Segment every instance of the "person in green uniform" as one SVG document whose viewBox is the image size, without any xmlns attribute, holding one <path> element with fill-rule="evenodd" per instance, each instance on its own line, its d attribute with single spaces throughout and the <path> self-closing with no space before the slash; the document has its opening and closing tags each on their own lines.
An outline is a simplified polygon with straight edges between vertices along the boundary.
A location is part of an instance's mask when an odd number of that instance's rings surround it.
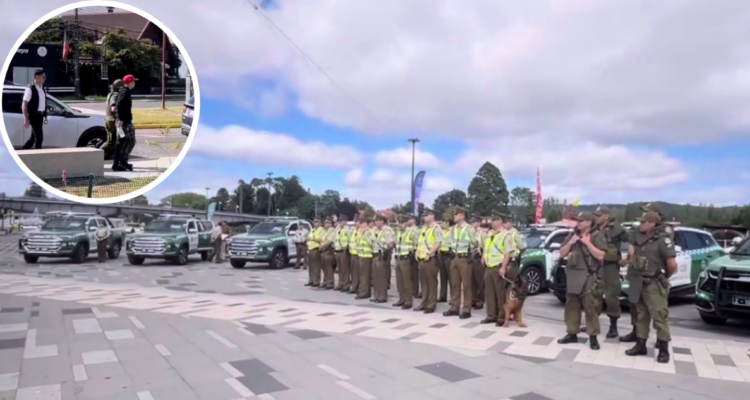
<svg viewBox="0 0 750 400">
<path fill-rule="evenodd" d="M 438 273 L 437 256 L 444 238 L 442 230 L 435 220 L 435 211 L 426 207 L 424 210 L 424 225 L 419 235 L 416 256 L 419 263 L 419 272 L 423 294 L 423 301 L 414 311 L 422 311 L 427 314 L 434 313 L 437 305 L 438 277 Z"/>
<path fill-rule="evenodd" d="M 325 219 L 324 230 L 321 236 L 322 238 L 322 242 L 320 249 L 323 273 L 323 279 L 321 288 L 327 290 L 332 290 L 334 287 L 335 276 L 334 278 L 334 267 L 335 253 L 334 249 L 335 235 L 335 230 L 333 227 L 333 219 L 329 217 Z"/>
<path fill-rule="evenodd" d="M 473 275 L 472 286 L 473 294 L 472 298 L 474 303 L 472 307 L 476 310 L 480 310 L 484 308 L 485 292 L 485 282 L 484 278 L 485 268 L 482 258 L 484 242 L 487 229 L 485 223 L 485 219 L 481 217 L 475 217 L 472 222 L 472 226 L 474 233 L 475 242 L 472 246 L 473 259 L 472 260 L 472 269 Z"/>
<path fill-rule="evenodd" d="M 386 224 L 388 219 L 385 215 L 379 214 L 376 221 L 374 251 L 375 257 L 375 264 L 372 271 L 373 293 L 373 298 L 370 300 L 375 303 L 384 303 L 387 301 L 388 289 L 388 281 L 391 258 L 395 242 L 395 235 L 392 228 Z"/>
<path fill-rule="evenodd" d="M 450 267 L 450 277 L 451 291 L 450 308 L 442 314 L 445 316 L 454 316 L 458 315 L 460 319 L 466 319 L 471 317 L 472 301 L 472 284 L 473 274 L 471 260 L 473 254 L 472 249 L 475 239 L 471 227 L 466 221 L 467 212 L 464 208 L 458 207 L 454 207 L 454 218 L 455 223 L 452 233 L 445 240 L 452 240 L 453 257 Z"/>
<path fill-rule="evenodd" d="M 116 125 L 115 105 L 117 101 L 117 96 L 124 83 L 122 79 L 116 79 L 111 86 L 111 91 L 108 95 L 106 100 L 105 117 L 105 128 L 107 132 L 107 140 L 102 149 L 104 153 L 105 160 L 109 160 L 113 158 L 117 140 Z"/>
<path fill-rule="evenodd" d="M 485 268 L 485 304 L 487 317 L 479 322 L 483 324 L 494 323 L 498 326 L 502 326 L 504 321 L 504 307 L 506 292 L 506 278 L 514 250 L 512 237 L 504 229 L 504 222 L 509 218 L 502 213 L 494 212 L 491 218 L 491 228 L 485 236 L 483 250 L 483 264 Z"/>
<path fill-rule="evenodd" d="M 315 287 L 319 287 L 321 282 L 321 251 L 320 246 L 324 240 L 322 235 L 324 231 L 320 218 L 316 218 L 313 222 L 314 230 L 308 237 L 307 247 L 308 249 L 308 258 L 309 266 L 308 270 L 309 280 L 305 286 Z"/>
<path fill-rule="evenodd" d="M 343 292 L 347 292 L 351 285 L 351 272 L 349 267 L 350 261 L 349 246 L 350 228 L 347 224 L 347 216 L 340 213 L 335 230 L 334 249 L 336 255 L 337 269 L 339 279 L 335 290 Z"/>
<path fill-rule="evenodd" d="M 453 248 L 451 247 L 453 243 L 452 236 L 453 231 L 451 219 L 446 218 L 441 221 L 441 228 L 444 235 L 444 239 L 441 245 L 438 258 L 439 278 L 439 282 L 440 286 L 439 291 L 438 302 L 447 302 L 448 293 L 448 289 L 451 284 L 450 280 L 451 276 L 450 271 L 453 258 Z"/>
<path fill-rule="evenodd" d="M 360 218 L 360 230 L 358 251 L 359 267 L 359 275 L 358 294 L 355 299 L 370 299 L 372 292 L 371 280 L 372 276 L 373 251 L 375 242 L 373 233 L 369 226 L 371 222 L 368 217 L 364 216 Z"/>
<path fill-rule="evenodd" d="M 653 203 L 649 203 L 644 206 L 640 208 L 644 213 L 649 212 L 654 212 L 658 214 L 661 220 L 661 221 L 657 226 L 657 228 L 667 234 L 671 241 L 674 243 L 674 230 L 671 224 L 667 220 L 666 216 L 658 205 Z"/>
<path fill-rule="evenodd" d="M 412 244 L 411 261 L 412 279 L 414 298 L 418 299 L 422 299 L 421 286 L 421 281 L 419 273 L 418 261 L 416 257 L 416 254 L 419 236 L 421 232 L 421 227 L 417 226 L 417 218 L 413 215 L 409 215 L 409 219 L 407 222 L 407 227 L 411 228 L 410 233 L 407 237 Z"/>
<path fill-rule="evenodd" d="M 400 307 L 403 309 L 409 309 L 413 308 L 414 291 L 412 267 L 414 257 L 413 248 L 415 227 L 409 225 L 410 217 L 405 215 L 398 215 L 398 221 L 402 224 L 397 234 L 396 241 L 396 273 L 397 287 L 399 298 L 397 302 L 392 305 L 395 307 Z"/>
<path fill-rule="evenodd" d="M 674 243 L 667 233 L 658 226 L 663 222 L 657 212 L 646 212 L 640 219 L 639 233 L 634 237 L 634 241 L 630 244 L 632 257 L 629 269 L 629 302 L 636 304 L 637 318 L 635 326 L 636 334 L 636 345 L 624 353 L 629 356 L 648 355 L 646 344 L 649 334 L 649 326 L 652 322 L 657 335 L 656 347 L 658 351 L 656 362 L 661 363 L 668 363 L 670 358 L 668 346 L 671 339 L 668 323 L 669 312 L 668 308 L 669 280 L 676 270 L 676 253 Z"/>
<path fill-rule="evenodd" d="M 358 252 L 360 233 L 360 215 L 358 213 L 353 216 L 354 224 L 350 230 L 349 245 L 350 260 L 349 262 L 351 274 L 351 282 L 348 294 L 358 294 L 359 278 L 360 278 Z"/>
<path fill-rule="evenodd" d="M 605 338 L 615 338 L 619 336 L 617 322 L 621 315 L 620 298 L 621 289 L 620 268 L 620 261 L 622 260 L 621 245 L 629 241 L 629 236 L 620 224 L 612 217 L 609 209 L 605 207 L 598 207 L 594 214 L 597 218 L 597 223 L 596 228 L 600 230 L 604 235 L 607 241 L 607 250 L 604 258 L 603 267 L 604 292 L 606 309 L 610 322 L 610 326 Z"/>
<path fill-rule="evenodd" d="M 600 332 L 599 316 L 601 312 L 603 289 L 603 276 L 602 265 L 607 247 L 607 241 L 603 233 L 595 228 L 596 216 L 589 212 L 582 212 L 573 218 L 578 222 L 577 227 L 565 240 L 560 249 L 559 257 L 563 258 L 567 257 L 566 275 L 567 283 L 567 296 L 564 316 L 567 333 L 564 337 L 558 340 L 559 344 L 578 343 L 577 335 L 581 329 L 581 312 L 585 312 L 586 322 L 586 332 L 589 336 L 589 345 L 592 350 L 600 350 L 598 336 Z"/>
</svg>

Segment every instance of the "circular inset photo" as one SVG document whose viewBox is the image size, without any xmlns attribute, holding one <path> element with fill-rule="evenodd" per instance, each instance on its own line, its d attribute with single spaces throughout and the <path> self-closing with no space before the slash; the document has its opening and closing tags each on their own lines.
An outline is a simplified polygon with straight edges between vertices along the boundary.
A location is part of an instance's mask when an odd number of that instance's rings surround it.
<svg viewBox="0 0 750 400">
<path fill-rule="evenodd" d="M 146 12 L 125 4 L 106 1 L 88 1 L 69 5 L 47 14 L 30 27 L 18 41 L 3 65 L 2 114 L 0 125 L 4 141 L 14 159 L 32 180 L 50 193 L 68 200 L 92 204 L 105 204 L 126 201 L 144 194 L 164 180 L 178 165 L 188 150 L 198 123 L 199 111 L 199 89 L 194 68 L 185 48 L 168 28 Z"/>
</svg>

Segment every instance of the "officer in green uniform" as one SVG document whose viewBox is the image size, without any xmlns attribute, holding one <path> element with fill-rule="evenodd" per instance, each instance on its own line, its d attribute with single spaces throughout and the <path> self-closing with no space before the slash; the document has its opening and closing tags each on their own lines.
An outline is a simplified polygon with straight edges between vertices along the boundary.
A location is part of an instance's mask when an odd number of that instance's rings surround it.
<svg viewBox="0 0 750 400">
<path fill-rule="evenodd" d="M 309 281 L 305 286 L 320 287 L 321 279 L 322 259 L 320 246 L 323 241 L 323 234 L 324 230 L 320 219 L 316 218 L 313 222 L 314 228 L 313 232 L 308 237 L 308 241 L 307 241 L 309 269 L 308 268 Z"/>
<path fill-rule="evenodd" d="M 581 312 L 585 312 L 586 324 L 586 333 L 590 336 L 589 345 L 592 350 L 599 350 L 600 346 L 597 337 L 600 332 L 599 316 L 601 312 L 603 289 L 603 276 L 602 265 L 607 248 L 607 241 L 603 233 L 595 228 L 596 216 L 589 212 L 582 212 L 572 218 L 578 222 L 577 227 L 564 241 L 560 250 L 560 258 L 567 258 L 566 274 L 567 284 L 567 293 L 564 316 L 567 333 L 564 337 L 558 340 L 559 344 L 578 343 L 577 335 L 581 329 Z"/>
<path fill-rule="evenodd" d="M 473 295 L 472 297 L 474 302 L 473 309 L 480 310 L 484 308 L 485 294 L 485 268 L 482 257 L 484 244 L 488 227 L 486 223 L 487 218 L 479 217 L 475 217 L 472 224 L 474 231 L 475 242 L 473 246 L 473 258 L 472 262 L 473 274 L 473 279 L 472 283 Z"/>
<path fill-rule="evenodd" d="M 661 220 L 661 221 L 657 227 L 666 234 L 674 244 L 674 230 L 671 224 L 668 223 L 666 216 L 662 211 L 659 206 L 653 203 L 649 203 L 644 206 L 640 208 L 644 213 L 649 212 L 654 212 L 658 214 Z"/>
<path fill-rule="evenodd" d="M 401 224 L 396 239 L 396 275 L 397 287 L 399 298 L 397 302 L 393 304 L 393 307 L 400 307 L 403 309 L 411 309 L 413 305 L 414 291 L 414 286 L 412 280 L 412 266 L 414 257 L 413 250 L 413 245 L 414 241 L 412 236 L 415 228 L 408 226 L 409 217 L 405 215 L 399 215 L 398 220 Z"/>
<path fill-rule="evenodd" d="M 441 223 L 441 227 L 444 234 L 444 239 L 441 245 L 440 252 L 438 257 L 439 277 L 440 286 L 438 302 L 447 302 L 448 293 L 448 289 L 451 284 L 451 275 L 450 273 L 454 250 L 452 247 L 453 243 L 452 234 L 453 234 L 452 221 L 446 217 Z"/>
<path fill-rule="evenodd" d="M 333 227 L 333 219 L 329 217 L 325 219 L 323 234 L 321 234 L 322 242 L 320 249 L 323 274 L 323 281 L 320 287 L 326 290 L 330 290 L 334 289 L 334 284 L 335 280 L 334 273 L 335 251 L 334 252 L 335 230 Z"/>
<path fill-rule="evenodd" d="M 492 229 L 488 231 L 484 241 L 482 262 L 485 268 L 485 304 L 487 317 L 479 322 L 483 324 L 494 323 L 498 326 L 502 326 L 504 321 L 504 307 L 506 291 L 509 286 L 507 280 L 514 271 L 509 272 L 514 251 L 514 243 L 511 235 L 504 228 L 504 224 L 510 218 L 502 213 L 493 212 L 492 221 Z"/>
<path fill-rule="evenodd" d="M 610 326 L 606 336 L 608 338 L 615 338 L 619 336 L 617 326 L 617 322 L 621 315 L 620 298 L 621 289 L 620 268 L 619 262 L 622 260 L 621 245 L 628 242 L 629 236 L 622 226 L 612 218 L 610 210 L 604 207 L 599 207 L 594 213 L 597 218 L 597 227 L 604 235 L 607 240 L 607 249 L 605 256 L 603 265 L 604 293 L 607 314 L 610 320 Z"/>
<path fill-rule="evenodd" d="M 419 263 L 419 272 L 423 294 L 422 303 L 413 311 L 422 311 L 427 314 L 434 313 L 437 305 L 438 273 L 437 256 L 444 238 L 443 231 L 439 225 L 435 220 L 435 213 L 432 209 L 424 208 L 424 225 L 418 237 L 416 257 Z"/>
<path fill-rule="evenodd" d="M 657 212 L 646 212 L 640 219 L 639 234 L 634 237 L 634 242 L 630 244 L 632 257 L 629 269 L 629 302 L 636 304 L 637 318 L 635 326 L 636 336 L 636 345 L 624 353 L 629 356 L 647 355 L 646 343 L 649 336 L 649 326 L 652 322 L 657 334 L 656 347 L 659 351 L 655 360 L 660 363 L 668 363 L 670 358 L 668 344 L 671 339 L 668 323 L 669 312 L 668 308 L 669 280 L 676 270 L 676 254 L 673 241 L 663 229 L 659 229 L 659 225 L 662 221 Z"/>
<path fill-rule="evenodd" d="M 336 254 L 337 271 L 339 277 L 338 284 L 335 289 L 335 290 L 343 292 L 348 292 L 351 285 L 351 271 L 349 267 L 350 263 L 349 244 L 351 230 L 347 223 L 347 215 L 339 214 L 338 223 L 335 229 L 334 249 Z"/>
<path fill-rule="evenodd" d="M 385 215 L 381 214 L 376 217 L 376 222 L 374 248 L 375 263 L 372 269 L 373 297 L 371 301 L 377 303 L 385 303 L 387 300 L 389 274 L 392 252 L 395 242 L 395 235 L 392 228 L 386 224 L 388 219 Z"/>
<path fill-rule="evenodd" d="M 405 240 L 410 243 L 412 247 L 410 260 L 414 298 L 421 299 L 422 295 L 420 290 L 421 282 L 419 274 L 418 261 L 416 258 L 416 254 L 418 239 L 420 232 L 420 227 L 417 226 L 416 222 L 417 218 L 413 215 L 409 215 L 407 222 L 407 231 L 408 233 Z"/>
<path fill-rule="evenodd" d="M 360 274 L 358 251 L 359 245 L 359 240 L 361 232 L 360 225 L 360 214 L 354 214 L 354 224 L 350 232 L 349 243 L 350 262 L 349 262 L 351 274 L 351 284 L 348 293 L 351 294 L 358 294 L 358 290 Z"/>
<path fill-rule="evenodd" d="M 466 319 L 471 317 L 471 311 L 473 303 L 472 283 L 473 275 L 471 260 L 473 254 L 472 250 L 475 240 L 471 226 L 466 222 L 467 211 L 463 208 L 459 207 L 455 207 L 453 220 L 457 223 L 453 226 L 453 231 L 448 240 L 452 240 L 453 257 L 450 268 L 451 275 L 450 278 L 451 290 L 450 307 L 448 311 L 444 312 L 443 316 L 454 316 L 458 315 L 460 319 Z"/>
<path fill-rule="evenodd" d="M 355 299 L 370 299 L 372 292 L 371 279 L 372 277 L 373 251 L 375 240 L 373 233 L 369 226 L 371 222 L 369 218 L 363 216 L 360 220 L 360 230 L 358 251 L 359 267 L 359 275 L 358 294 Z"/>
<path fill-rule="evenodd" d="M 117 101 L 117 97 L 120 90 L 124 83 L 121 79 L 117 79 L 112 83 L 111 91 L 108 95 L 106 100 L 105 117 L 105 128 L 107 132 L 107 139 L 106 143 L 102 148 L 104 155 L 106 161 L 112 159 L 116 145 L 117 139 L 116 127 L 115 123 L 116 119 L 115 110 L 115 105 Z"/>
</svg>

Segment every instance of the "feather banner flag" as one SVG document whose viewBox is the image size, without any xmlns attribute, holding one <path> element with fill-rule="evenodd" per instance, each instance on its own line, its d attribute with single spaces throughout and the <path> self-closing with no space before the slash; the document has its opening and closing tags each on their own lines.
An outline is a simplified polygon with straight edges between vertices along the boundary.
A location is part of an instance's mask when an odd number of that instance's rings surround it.
<svg viewBox="0 0 750 400">
<path fill-rule="evenodd" d="M 537 176 L 536 205 L 535 224 L 541 224 L 543 206 L 542 191 L 540 174 L 540 170 L 538 167 L 537 172 Z"/>
<path fill-rule="evenodd" d="M 418 207 L 419 201 L 421 194 L 423 182 L 425 171 L 420 171 L 415 178 L 414 185 L 414 193 L 413 214 L 414 216 L 418 216 Z"/>
</svg>

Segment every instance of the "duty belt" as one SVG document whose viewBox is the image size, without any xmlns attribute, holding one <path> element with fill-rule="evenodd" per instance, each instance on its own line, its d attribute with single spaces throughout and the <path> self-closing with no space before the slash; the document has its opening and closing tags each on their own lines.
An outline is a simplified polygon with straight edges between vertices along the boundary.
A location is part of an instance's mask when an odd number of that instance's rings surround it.
<svg viewBox="0 0 750 400">
<path fill-rule="evenodd" d="M 406 254 L 404 255 L 398 255 L 396 256 L 397 258 L 402 260 L 407 259 L 409 259 L 411 255 L 412 254 Z"/>
<path fill-rule="evenodd" d="M 343 250 L 335 250 L 336 253 L 342 253 L 346 250 L 341 249 Z"/>
<path fill-rule="evenodd" d="M 455 256 L 461 258 L 469 258 L 469 254 L 467 253 L 456 253 Z"/>
</svg>

